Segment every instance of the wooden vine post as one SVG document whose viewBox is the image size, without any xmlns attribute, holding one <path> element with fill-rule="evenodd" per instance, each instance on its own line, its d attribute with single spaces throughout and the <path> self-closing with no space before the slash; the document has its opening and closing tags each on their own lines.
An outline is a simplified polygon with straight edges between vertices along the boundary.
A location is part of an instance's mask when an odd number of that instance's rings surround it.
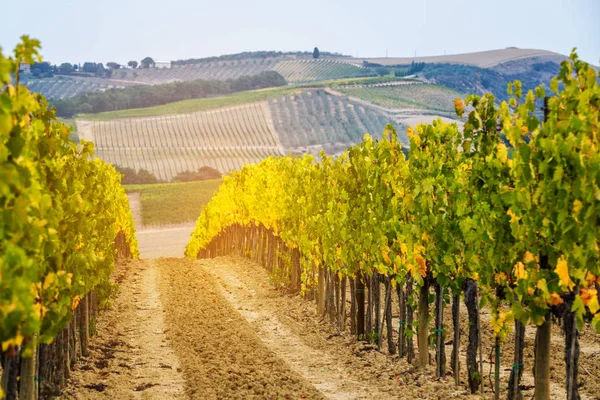
<svg viewBox="0 0 600 400">
<path fill-rule="evenodd" d="M 419 288 L 418 311 L 418 322 L 417 341 L 419 354 L 417 366 L 424 368 L 429 364 L 428 340 L 429 334 L 429 327 L 428 323 L 429 315 L 429 284 L 428 279 L 424 279 L 423 285 Z"/>
</svg>

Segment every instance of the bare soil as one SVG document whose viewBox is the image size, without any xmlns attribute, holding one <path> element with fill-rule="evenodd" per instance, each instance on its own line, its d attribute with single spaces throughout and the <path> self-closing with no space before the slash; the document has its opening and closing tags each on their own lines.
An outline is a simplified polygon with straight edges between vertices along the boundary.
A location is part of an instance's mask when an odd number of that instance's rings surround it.
<svg viewBox="0 0 600 400">
<path fill-rule="evenodd" d="M 118 267 L 113 279 L 119 283 L 119 293 L 110 309 L 100 313 L 96 325 L 97 335 L 92 338 L 89 357 L 81 359 L 72 375 L 67 388 L 61 398 L 70 399 L 185 399 L 184 382 L 178 359 L 167 342 L 164 309 L 159 299 L 158 284 L 160 272 L 156 263 L 137 260 Z"/>
<path fill-rule="evenodd" d="M 464 356 L 467 324 L 466 316 L 462 317 L 461 386 L 455 386 L 452 375 L 437 379 L 432 365 L 419 371 L 403 359 L 377 351 L 375 346 L 359 342 L 347 332 L 340 332 L 317 314 L 315 303 L 296 295 L 289 295 L 270 278 L 263 267 L 241 257 L 221 257 L 210 260 L 195 260 L 166 258 L 132 262 L 120 268 L 114 277 L 121 285 L 112 309 L 100 314 L 96 327 L 100 333 L 92 339 L 92 354 L 78 366 L 63 397 L 67 399 L 168 399 L 275 398 L 385 399 L 400 398 L 429 399 L 479 399 L 492 397 L 489 375 L 493 371 L 492 356 L 493 340 L 489 327 L 489 310 L 482 310 L 485 393 L 472 395 L 466 389 Z M 581 336 L 580 376 L 582 399 L 598 399 L 597 389 L 600 384 L 599 337 L 586 329 Z M 554 326 L 551 353 L 552 399 L 564 399 L 564 378 L 563 343 L 559 328 Z M 523 385 L 525 398 L 533 396 L 532 377 L 534 327 L 527 328 Z M 502 347 L 502 398 L 506 397 L 505 388 L 512 363 L 513 344 L 510 340 Z M 447 306 L 445 324 L 451 333 L 450 310 Z M 451 338 L 446 337 L 447 357 L 450 358 Z M 396 315 L 392 326 L 399 326 Z"/>
</svg>

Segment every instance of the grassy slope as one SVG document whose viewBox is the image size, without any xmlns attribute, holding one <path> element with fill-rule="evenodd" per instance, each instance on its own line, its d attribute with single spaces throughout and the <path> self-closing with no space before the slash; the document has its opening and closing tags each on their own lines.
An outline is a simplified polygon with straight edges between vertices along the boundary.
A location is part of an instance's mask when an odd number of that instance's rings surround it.
<svg viewBox="0 0 600 400">
<path fill-rule="evenodd" d="M 152 107 L 107 112 L 95 114 L 82 114 L 75 117 L 78 119 L 86 119 L 107 120 L 119 118 L 138 117 L 152 116 L 172 114 L 181 114 L 243 104 L 258 101 L 266 100 L 299 92 L 300 88 L 319 88 L 330 86 L 357 84 L 363 83 L 364 84 L 393 81 L 401 78 L 387 77 L 355 78 L 308 83 L 304 84 L 239 92 L 228 96 L 196 99 L 185 100 Z"/>
<path fill-rule="evenodd" d="M 221 179 L 202 181 L 160 184 L 140 185 L 125 185 L 126 192 L 140 192 L 141 203 L 142 207 L 142 217 L 145 225 L 152 225 L 175 224 L 195 221 L 198 217 L 203 206 L 207 204 L 222 182 Z"/>
<path fill-rule="evenodd" d="M 422 108 L 445 113 L 454 113 L 454 104 L 453 102 L 455 98 L 465 98 L 464 94 L 442 86 L 436 85 L 423 84 L 423 85 L 392 86 L 390 87 L 364 87 L 360 88 L 348 87 L 341 87 L 338 90 L 348 95 L 364 99 L 383 106 L 391 108 Z"/>
</svg>

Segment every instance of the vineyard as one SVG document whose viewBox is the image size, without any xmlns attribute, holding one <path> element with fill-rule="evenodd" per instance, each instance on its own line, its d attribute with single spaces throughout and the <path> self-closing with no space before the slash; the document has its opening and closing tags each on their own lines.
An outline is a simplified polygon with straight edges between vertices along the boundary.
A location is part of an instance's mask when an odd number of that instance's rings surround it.
<svg viewBox="0 0 600 400">
<path fill-rule="evenodd" d="M 582 61 L 574 50 L 547 87 L 514 80 L 500 99 L 489 93 L 466 95 L 418 80 L 370 77 L 371 69 L 330 59 L 231 60 L 246 54 L 225 56 L 171 69 L 123 71 L 122 80 L 149 84 L 207 76 L 220 80 L 275 68 L 297 85 L 281 86 L 231 92 L 211 92 L 208 97 L 63 119 L 38 90 L 58 97 L 108 87 L 109 80 L 68 78 L 23 82 L 19 67 L 42 63 L 40 42 L 23 35 L 11 55 L 0 54 L 0 399 L 220 399 L 224 398 L 347 399 L 419 398 L 424 399 L 592 400 L 600 398 L 600 79 L 597 69 Z M 532 52 L 511 48 L 477 56 L 519 58 Z"/>
<path fill-rule="evenodd" d="M 440 113 L 446 116 L 450 116 L 454 114 L 454 100 L 463 94 L 441 86 L 419 83 L 411 84 L 366 85 L 357 87 L 351 86 L 343 86 L 338 88 L 342 93 L 369 101 L 388 108 L 414 108 L 430 110 Z"/>
<path fill-rule="evenodd" d="M 252 59 L 248 60 L 209 62 L 199 64 L 187 65 L 174 65 L 170 68 L 158 69 L 159 68 L 128 70 L 122 70 L 116 71 L 114 77 L 118 79 L 154 84 L 164 83 L 176 81 L 186 81 L 202 79 L 207 80 L 222 80 L 233 79 L 245 76 L 257 75 L 264 71 L 271 70 L 277 65 L 277 61 L 269 59 L 263 60 Z"/>
<path fill-rule="evenodd" d="M 329 95 L 322 90 L 306 91 L 270 100 L 269 105 L 274 125 L 284 148 L 299 152 L 311 146 L 325 146 L 337 144 L 343 144 L 342 148 L 361 141 L 365 133 L 382 131 L 391 120 L 383 114 L 375 109 L 351 103 L 347 98 Z M 404 131 L 404 126 L 401 133 L 405 138 Z"/>
<path fill-rule="evenodd" d="M 447 375 L 446 342 L 451 341 L 450 367 L 456 385 L 461 385 L 461 370 L 470 392 L 519 400 L 530 388 L 523 386 L 524 378 L 532 378 L 535 400 L 547 400 L 561 395 L 551 385 L 553 339 L 552 326 L 561 328 L 562 355 L 561 390 L 567 399 L 597 398 L 597 339 L 589 342 L 592 329 L 600 334 L 600 261 L 598 208 L 600 204 L 598 174 L 600 170 L 598 127 L 600 120 L 600 89 L 595 71 L 573 53 L 551 85 L 551 93 L 540 87 L 523 95 L 519 81 L 509 86 L 510 101 L 497 106 L 493 95 L 467 97 L 466 104 L 457 99 L 453 107 L 460 118 L 472 106 L 463 128 L 438 121 L 409 128 L 410 148 L 407 158 L 394 128 L 389 125 L 380 141 L 369 137 L 337 158 L 323 157 L 317 161 L 310 156 L 269 159 L 246 167 L 226 179 L 209 204 L 201 212 L 186 251 L 187 257 L 203 259 L 226 255 L 242 255 L 266 267 L 274 281 L 317 302 L 318 312 L 341 331 L 349 329 L 354 335 L 403 358 L 423 369 L 430 364 L 429 347 L 435 348 L 435 377 L 444 379 Z M 483 380 L 483 337 L 493 337 L 491 368 L 489 384 Z M 526 335 L 535 331 L 533 359 L 524 355 Z M 466 341 L 459 330 L 462 315 L 468 318 Z M 543 120 L 537 119 L 536 100 L 544 100 Z M 444 324 L 446 304 L 452 306 L 450 324 Z M 487 324 L 482 321 L 484 305 L 492 313 Z M 584 337 L 588 344 L 585 353 L 580 345 Z M 464 301 L 468 313 L 459 311 Z M 461 348 L 461 342 L 467 342 L 466 353 Z M 350 310 L 345 309 L 349 293 Z M 582 382 L 580 371 L 588 373 Z M 506 368 L 510 376 L 500 374 Z"/>
<path fill-rule="evenodd" d="M 93 145 L 87 141 L 77 145 L 69 140 L 70 129 L 56 119 L 43 96 L 34 95 L 16 79 L 20 63 L 40 61 L 38 41 L 23 36 L 15 51 L 17 58 L 7 58 L 0 52 L 0 203 L 2 213 L 0 224 L 0 337 L 2 361 L 1 397 L 31 400 L 59 393 L 70 375 L 72 366 L 81 356 L 87 356 L 96 310 L 107 303 L 114 288 L 109 279 L 117 260 L 138 256 L 137 241 L 127 197 L 120 183 L 120 176 L 113 167 L 93 157 Z"/>
<path fill-rule="evenodd" d="M 286 152 L 299 153 L 307 152 L 317 153 L 322 149 L 335 154 L 350 145 L 361 141 L 366 132 L 380 132 L 391 120 L 378 110 L 350 102 L 347 98 L 329 95 L 322 90 L 302 90 L 286 96 L 273 98 L 265 102 L 253 102 L 243 105 L 218 108 L 194 113 L 99 120 L 76 120 L 79 135 L 96 143 L 96 155 L 109 163 L 138 170 L 145 169 L 161 180 L 170 181 L 178 174 L 185 171 L 196 171 L 203 166 L 210 166 L 224 174 L 241 169 L 244 165 L 257 162 L 272 155 L 282 155 Z M 408 141 L 404 133 L 405 127 L 399 126 L 404 142 Z"/>
<path fill-rule="evenodd" d="M 170 180 L 179 173 L 186 171 L 196 171 L 203 166 L 209 166 L 225 174 L 239 169 L 245 164 L 257 162 L 269 156 L 283 154 L 278 138 L 270 122 L 265 104 L 259 102 L 247 105 L 217 109 L 210 111 L 187 114 L 171 115 L 142 118 L 126 118 L 103 121 L 93 120 L 89 121 L 77 120 L 78 131 L 82 137 L 90 136 L 96 145 L 96 154 L 106 162 L 139 170 L 144 169 L 163 180 Z"/>
<path fill-rule="evenodd" d="M 74 78 L 60 76 L 49 79 L 30 79 L 22 83 L 32 92 L 40 93 L 45 97 L 49 99 L 61 99 L 73 97 L 80 94 L 88 92 L 105 90 L 111 88 L 121 88 L 133 84 L 125 82 L 115 82 L 107 79 L 91 78 Z"/>
<path fill-rule="evenodd" d="M 297 61 L 282 61 L 277 64 L 274 69 L 282 75 L 289 83 L 299 83 L 334 79 L 360 77 L 375 76 L 376 74 L 370 69 L 354 65 L 343 61 L 329 60 L 299 60 Z"/>
</svg>

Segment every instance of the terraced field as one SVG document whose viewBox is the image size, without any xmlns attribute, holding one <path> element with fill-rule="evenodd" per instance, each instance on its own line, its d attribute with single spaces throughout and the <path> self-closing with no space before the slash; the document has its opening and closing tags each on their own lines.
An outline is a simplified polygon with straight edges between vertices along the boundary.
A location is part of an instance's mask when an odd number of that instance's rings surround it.
<svg viewBox="0 0 600 400">
<path fill-rule="evenodd" d="M 394 121 L 376 109 L 353 103 L 345 97 L 333 96 L 320 89 L 304 91 L 300 93 L 269 100 L 269 106 L 275 128 L 279 135 L 282 144 L 286 149 L 296 153 L 307 151 L 313 145 L 318 152 L 321 147 L 332 152 L 338 151 L 362 140 L 365 133 L 370 133 L 376 136 L 380 136 L 386 125 Z M 406 127 L 397 126 L 403 136 Z"/>
<path fill-rule="evenodd" d="M 24 84 L 33 92 L 41 93 L 47 98 L 63 99 L 75 96 L 82 93 L 107 89 L 115 87 L 123 87 L 135 84 L 127 82 L 116 82 L 109 79 L 72 77 L 61 76 L 57 76 L 49 79 L 33 79 L 25 80 Z"/>
<path fill-rule="evenodd" d="M 278 138 L 269 120 L 266 104 L 261 102 L 245 105 L 195 113 L 138 118 L 126 118 L 103 121 L 93 120 L 78 120 L 77 124 L 81 137 L 93 140 L 96 145 L 96 155 L 110 163 L 137 169 L 146 169 L 162 180 L 170 180 L 179 173 L 185 171 L 195 171 L 204 166 L 212 167 L 224 173 L 239 169 L 244 164 L 257 162 L 271 155 L 282 155 L 283 151 Z"/>
<path fill-rule="evenodd" d="M 371 69 L 351 64 L 343 61 L 331 60 L 298 60 L 294 61 L 282 61 L 278 63 L 274 69 L 282 75 L 290 83 L 300 83 L 333 79 L 372 76 L 376 75 Z"/>
<path fill-rule="evenodd" d="M 357 97 L 388 108 L 409 108 L 424 109 L 438 112 L 443 115 L 455 116 L 454 109 L 454 101 L 457 97 L 464 98 L 463 94 L 441 86 L 426 84 L 411 84 L 409 85 L 398 85 L 376 86 L 369 85 L 363 86 L 351 86 L 339 87 L 338 90 L 347 95 Z"/>
</svg>

